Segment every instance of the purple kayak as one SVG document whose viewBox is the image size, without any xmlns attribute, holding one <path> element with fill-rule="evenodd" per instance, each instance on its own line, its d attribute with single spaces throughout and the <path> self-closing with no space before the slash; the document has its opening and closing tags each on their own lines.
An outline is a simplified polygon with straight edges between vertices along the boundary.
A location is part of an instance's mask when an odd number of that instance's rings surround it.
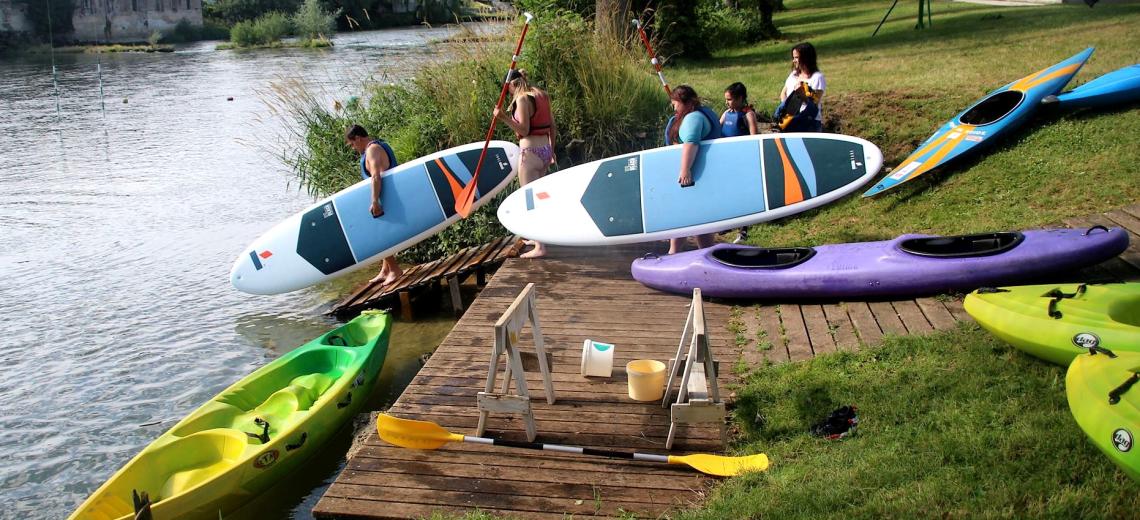
<svg viewBox="0 0 1140 520">
<path fill-rule="evenodd" d="M 651 255 L 632 261 L 633 278 L 645 285 L 662 291 L 687 294 L 699 287 L 704 295 L 713 297 L 771 299 L 781 298 L 834 299 L 914 296 L 956 291 L 963 292 L 986 286 L 1007 285 L 1095 265 L 1118 255 L 1129 246 L 1128 233 L 1120 228 L 1093 227 L 1088 229 L 1054 229 L 990 233 L 947 237 L 910 234 L 886 241 L 825 245 L 816 247 L 768 248 L 720 244 L 709 248 L 660 257 Z"/>
</svg>

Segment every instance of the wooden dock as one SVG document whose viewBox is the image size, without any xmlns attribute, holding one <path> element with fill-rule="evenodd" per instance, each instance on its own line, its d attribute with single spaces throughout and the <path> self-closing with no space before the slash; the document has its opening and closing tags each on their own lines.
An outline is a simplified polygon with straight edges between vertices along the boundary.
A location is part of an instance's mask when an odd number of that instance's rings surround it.
<svg viewBox="0 0 1140 520">
<path fill-rule="evenodd" d="M 400 278 L 391 284 L 373 283 L 367 282 L 342 301 L 334 305 L 329 313 L 342 317 L 355 314 L 364 309 L 390 306 L 390 302 L 398 298 L 402 317 L 407 320 L 411 320 L 411 299 L 418 292 L 434 288 L 441 283 L 446 285 L 450 293 L 452 308 L 459 314 L 463 308 L 458 286 L 472 275 L 477 276 L 477 285 L 485 285 L 485 278 L 506 259 L 518 256 L 523 244 L 519 238 L 513 235 L 499 238 L 480 246 L 469 247 L 447 257 L 407 269 Z"/>
<path fill-rule="evenodd" d="M 628 399 L 623 366 L 632 359 L 670 359 L 677 349 L 690 297 L 652 291 L 631 279 L 628 263 L 645 252 L 664 252 L 663 243 L 607 248 L 551 248 L 550 257 L 540 260 L 508 259 L 390 410 L 395 416 L 433 421 L 454 432 L 473 434 L 477 422 L 476 394 L 484 388 L 493 337 L 493 325 L 529 281 L 537 284 L 539 314 L 547 349 L 552 355 L 556 404 L 533 400 L 539 441 L 631 451 L 678 454 L 722 451 L 716 428 L 681 428 L 672 452 L 663 450 L 669 426 L 668 412 L 657 403 L 640 403 Z M 569 515 L 612 518 L 629 512 L 648 519 L 700 504 L 714 480 L 686 467 L 454 443 L 437 450 L 420 452 L 387 445 L 373 432 L 314 509 L 314 516 L 338 518 L 419 518 L 437 511 L 460 513 L 476 508 L 492 513 L 527 518 L 562 519 Z M 890 301 L 745 305 L 734 308 L 722 301 L 705 302 L 713 355 L 727 367 L 739 359 L 749 364 L 803 360 L 822 353 L 876 344 L 886 335 L 920 334 L 949 328 L 968 318 L 957 298 L 937 297 Z M 1071 275 L 1076 281 L 1140 280 L 1140 204 L 1068 223 L 1075 228 L 1098 224 L 1123 226 L 1131 232 L 1132 244 L 1123 256 Z M 579 376 L 581 344 L 587 338 L 616 344 L 615 375 L 609 381 Z M 513 440 L 526 440 L 520 418 L 493 414 L 488 424 L 488 435 Z M 541 395 L 541 380 L 537 373 L 527 373 L 531 395 Z M 721 372 L 721 387 L 737 382 L 728 369 Z M 533 344 L 524 332 L 523 345 Z"/>
</svg>

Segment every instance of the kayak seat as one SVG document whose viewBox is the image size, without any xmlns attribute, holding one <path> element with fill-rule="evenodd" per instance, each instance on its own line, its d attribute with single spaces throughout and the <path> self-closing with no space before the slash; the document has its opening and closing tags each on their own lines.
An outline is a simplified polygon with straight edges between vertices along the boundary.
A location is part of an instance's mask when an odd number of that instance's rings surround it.
<svg viewBox="0 0 1140 520">
<path fill-rule="evenodd" d="M 1011 90 L 1007 90 L 988 97 L 979 102 L 965 112 L 959 119 L 959 123 L 979 126 L 991 124 L 1002 119 L 1020 105 L 1025 96 L 1024 92 Z"/>
<path fill-rule="evenodd" d="M 327 374 L 319 373 L 314 373 L 295 377 L 289 385 L 271 394 L 266 400 L 254 410 L 254 415 L 264 418 L 276 426 L 274 419 L 278 421 L 287 420 L 292 414 L 309 410 L 322 394 L 330 388 L 336 379 Z"/>
<path fill-rule="evenodd" d="M 196 418 L 172 431 L 172 435 L 183 437 L 202 431 L 218 428 L 233 428 L 245 411 L 229 404 L 213 401 L 206 406 Z"/>
<path fill-rule="evenodd" d="M 152 500 L 156 501 L 180 494 L 230 469 L 238 463 L 247 444 L 242 433 L 234 431 L 215 430 L 196 433 L 169 444 L 151 453 L 145 466 L 153 472 L 151 482 L 163 482 L 158 494 L 152 494 Z"/>
<path fill-rule="evenodd" d="M 218 400 L 248 412 L 261 407 L 269 400 L 272 394 L 291 385 L 294 380 L 307 375 L 320 373 L 335 374 L 339 372 L 339 364 L 351 361 L 340 348 L 319 348 L 306 351 L 269 371 L 262 373 L 242 386 L 220 396 Z"/>
<path fill-rule="evenodd" d="M 899 249 L 907 253 L 920 256 L 940 258 L 955 258 L 988 256 L 1002 253 L 1010 250 L 1019 245 L 1024 239 L 1024 235 L 1019 232 L 998 232 L 980 234 L 943 237 L 928 237 L 905 239 L 899 245 Z"/>
<path fill-rule="evenodd" d="M 1140 327 L 1140 298 L 1131 298 L 1129 299 L 1123 299 L 1115 301 L 1109 306 L 1108 313 L 1110 318 L 1115 321 L 1122 324 L 1134 327 Z"/>
<path fill-rule="evenodd" d="M 743 247 L 739 248 L 726 248 L 714 250 L 711 255 L 714 260 L 727 266 L 745 269 L 785 269 L 801 264 L 816 254 L 815 249 L 807 247 L 789 248 L 764 248 Z"/>
</svg>

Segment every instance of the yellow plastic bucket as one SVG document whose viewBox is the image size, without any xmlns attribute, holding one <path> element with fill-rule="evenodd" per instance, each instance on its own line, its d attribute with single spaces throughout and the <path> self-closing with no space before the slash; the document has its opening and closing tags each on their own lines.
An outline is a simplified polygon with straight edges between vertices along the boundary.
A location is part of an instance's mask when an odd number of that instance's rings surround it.
<svg viewBox="0 0 1140 520">
<path fill-rule="evenodd" d="M 654 401 L 663 398 L 666 367 L 664 363 L 654 360 L 634 360 L 627 363 L 626 368 L 628 380 L 628 394 L 631 399 L 639 401 Z"/>
</svg>

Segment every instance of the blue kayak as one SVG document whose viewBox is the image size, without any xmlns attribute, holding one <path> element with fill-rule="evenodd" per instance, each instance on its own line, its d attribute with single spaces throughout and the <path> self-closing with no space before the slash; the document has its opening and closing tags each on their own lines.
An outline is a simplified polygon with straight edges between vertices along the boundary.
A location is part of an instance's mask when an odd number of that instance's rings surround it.
<svg viewBox="0 0 1140 520">
<path fill-rule="evenodd" d="M 1122 105 L 1140 100 L 1140 64 L 1134 64 L 1103 75 L 1091 81 L 1064 93 L 1054 96 L 1048 96 L 1041 101 L 1046 104 L 1056 103 L 1062 107 L 1068 109 L 1096 107 L 1111 105 Z"/>
<path fill-rule="evenodd" d="M 956 116 L 940 128 L 886 177 L 862 195 L 870 197 L 894 188 L 954 159 L 969 155 L 986 143 L 991 142 L 1024 123 L 1040 106 L 1044 97 L 1057 94 L 1082 67 L 1094 50 L 1090 47 L 1066 60 L 1006 85 L 992 92 Z"/>
</svg>

